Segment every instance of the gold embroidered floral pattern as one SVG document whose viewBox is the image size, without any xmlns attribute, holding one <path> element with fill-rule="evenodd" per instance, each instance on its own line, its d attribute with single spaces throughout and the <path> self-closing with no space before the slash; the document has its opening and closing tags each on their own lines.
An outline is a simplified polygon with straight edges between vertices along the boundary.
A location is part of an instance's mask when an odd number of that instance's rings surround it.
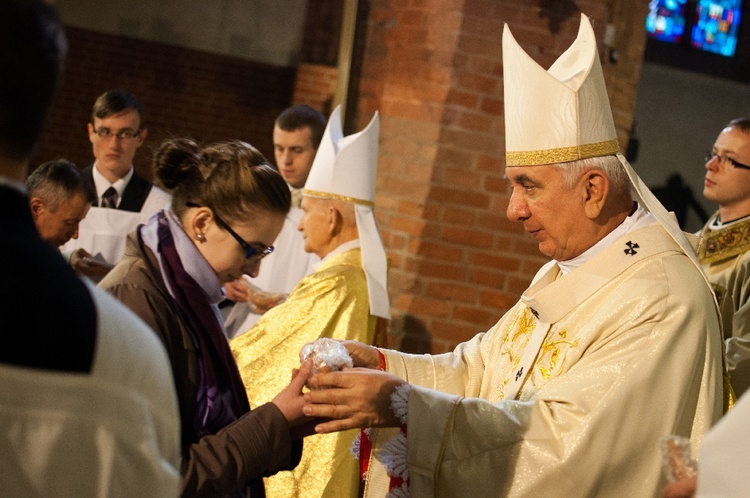
<svg viewBox="0 0 750 498">
<path fill-rule="evenodd" d="M 546 339 L 542 346 L 536 362 L 539 371 L 543 379 L 546 381 L 553 377 L 558 375 L 563 371 L 565 363 L 564 354 L 560 362 L 562 346 L 575 347 L 578 345 L 578 340 L 568 340 L 566 330 L 560 330 L 555 337 L 551 336 Z"/>
<path fill-rule="evenodd" d="M 515 372 L 517 369 L 523 354 L 524 350 L 528 343 L 535 327 L 536 319 L 528 307 L 523 307 L 515 316 L 509 327 L 509 333 L 505 335 L 501 349 L 501 356 L 506 356 L 510 365 L 509 372 Z M 504 399 L 504 391 L 510 380 L 510 376 L 502 382 L 498 389 L 497 399 Z"/>
<path fill-rule="evenodd" d="M 750 249 L 750 219 L 730 226 L 724 229 L 712 231 L 704 229 L 698 255 L 701 264 L 708 264 L 735 256 L 743 253 Z"/>
</svg>

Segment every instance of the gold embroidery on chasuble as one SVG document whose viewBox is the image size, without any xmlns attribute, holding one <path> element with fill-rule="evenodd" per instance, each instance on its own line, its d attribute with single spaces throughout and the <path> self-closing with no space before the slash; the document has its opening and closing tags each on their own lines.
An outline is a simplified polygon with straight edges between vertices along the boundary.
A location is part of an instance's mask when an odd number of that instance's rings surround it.
<svg viewBox="0 0 750 498">
<path fill-rule="evenodd" d="M 536 362 L 538 370 L 543 380 L 547 381 L 554 377 L 558 376 L 564 370 L 565 362 L 565 356 L 562 352 L 563 346 L 567 346 L 565 349 L 578 346 L 578 340 L 568 340 L 566 330 L 561 330 L 552 334 L 545 339 Z"/>
<path fill-rule="evenodd" d="M 702 235 L 703 239 L 701 242 L 698 253 L 699 260 L 702 265 L 708 264 L 735 256 L 743 253 L 750 249 L 750 219 L 730 226 L 724 229 L 712 231 L 704 229 Z"/>
<path fill-rule="evenodd" d="M 536 319 L 528 307 L 523 307 L 516 313 L 502 342 L 500 356 L 506 361 L 509 366 L 507 370 L 510 374 L 498 385 L 496 401 L 504 399 L 504 391 L 518 368 L 521 358 L 535 328 Z"/>
<path fill-rule="evenodd" d="M 502 343 L 500 356 L 506 364 L 503 369 L 510 374 L 499 383 L 497 389 L 496 402 L 505 398 L 505 390 L 518 370 L 522 358 L 536 325 L 536 319 L 529 308 L 525 307 L 518 311 L 512 321 Z M 537 387 L 555 377 L 559 376 L 565 369 L 566 361 L 566 354 L 569 349 L 576 347 L 579 343 L 578 339 L 573 340 L 568 337 L 568 330 L 562 329 L 556 331 L 552 328 L 543 342 L 539 352 L 532 365 L 530 377 L 532 384 Z"/>
</svg>

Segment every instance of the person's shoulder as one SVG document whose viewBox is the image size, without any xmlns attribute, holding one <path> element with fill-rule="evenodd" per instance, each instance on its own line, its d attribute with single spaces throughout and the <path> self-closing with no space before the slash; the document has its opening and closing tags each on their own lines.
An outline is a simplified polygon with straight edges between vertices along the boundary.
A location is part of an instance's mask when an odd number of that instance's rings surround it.
<svg viewBox="0 0 750 498">
<path fill-rule="evenodd" d="M 365 277 L 361 259 L 361 252 L 359 248 L 355 248 L 333 256 L 329 259 L 323 261 L 319 267 L 312 275 L 317 275 L 319 278 L 324 277 L 334 279 L 357 279 Z"/>
<path fill-rule="evenodd" d="M 146 368 L 154 373 L 169 373 L 169 365 L 164 347 L 154 331 L 135 313 L 109 293 L 87 281 L 88 286 L 97 309 L 97 346 L 93 371 L 110 370 L 112 362 L 128 361 L 132 368 Z"/>
</svg>

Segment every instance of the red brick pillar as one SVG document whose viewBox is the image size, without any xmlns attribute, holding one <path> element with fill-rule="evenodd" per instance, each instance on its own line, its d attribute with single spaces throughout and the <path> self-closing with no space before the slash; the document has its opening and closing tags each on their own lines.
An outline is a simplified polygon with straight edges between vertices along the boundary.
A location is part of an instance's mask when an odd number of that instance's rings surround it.
<svg viewBox="0 0 750 498">
<path fill-rule="evenodd" d="M 383 0 L 370 3 L 358 103 L 359 130 L 367 123 L 376 109 L 381 113 L 380 153 L 376 204 L 379 222 L 391 263 L 390 284 L 394 320 L 391 329 L 392 346 L 414 351 L 444 352 L 478 332 L 488 329 L 514 304 L 544 260 L 533 241 L 505 217 L 508 198 L 504 177 L 504 139 L 501 37 L 504 23 L 508 23 L 520 44 L 546 68 L 572 43 L 579 26 L 578 4 L 591 17 L 600 40 L 613 10 L 609 1 L 591 1 L 465 0 Z M 624 105 L 632 105 L 635 91 Z M 551 10 L 538 7 L 549 3 Z M 629 123 L 626 116 L 618 121 Z"/>
</svg>

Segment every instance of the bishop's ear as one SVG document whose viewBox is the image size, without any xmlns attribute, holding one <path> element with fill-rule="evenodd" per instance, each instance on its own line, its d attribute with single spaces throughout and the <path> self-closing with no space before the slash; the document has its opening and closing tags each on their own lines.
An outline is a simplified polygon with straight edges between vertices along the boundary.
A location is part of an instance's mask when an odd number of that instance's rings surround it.
<svg viewBox="0 0 750 498">
<path fill-rule="evenodd" d="M 328 221 L 329 235 L 338 235 L 343 225 L 343 217 L 340 211 L 336 207 L 335 205 L 328 205 L 328 215 L 329 217 Z"/>
<path fill-rule="evenodd" d="M 584 207 L 586 215 L 589 219 L 596 219 L 601 213 L 604 208 L 607 197 L 609 193 L 609 180 L 601 170 L 591 170 L 585 174 L 585 189 L 586 195 Z"/>
</svg>

